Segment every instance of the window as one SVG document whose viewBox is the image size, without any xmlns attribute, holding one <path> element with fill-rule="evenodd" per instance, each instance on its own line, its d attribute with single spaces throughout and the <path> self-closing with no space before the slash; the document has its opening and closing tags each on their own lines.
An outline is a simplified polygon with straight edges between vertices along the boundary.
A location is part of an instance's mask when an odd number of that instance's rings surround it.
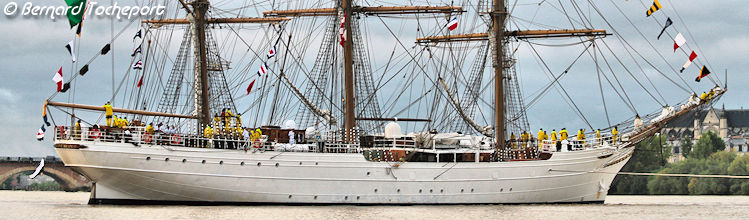
<svg viewBox="0 0 749 220">
<path fill-rule="evenodd" d="M 676 154 L 680 154 L 680 146 L 674 146 L 673 149 L 673 153 Z"/>
</svg>

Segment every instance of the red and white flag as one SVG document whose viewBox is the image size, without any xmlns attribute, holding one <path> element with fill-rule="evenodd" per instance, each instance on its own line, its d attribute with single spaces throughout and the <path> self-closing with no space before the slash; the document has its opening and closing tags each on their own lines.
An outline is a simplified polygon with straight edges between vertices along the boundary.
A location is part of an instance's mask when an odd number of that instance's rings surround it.
<svg viewBox="0 0 749 220">
<path fill-rule="evenodd" d="M 36 137 L 38 141 L 42 141 L 43 140 L 45 135 L 46 129 L 44 125 L 42 125 L 38 131 Z"/>
<path fill-rule="evenodd" d="M 345 13 L 341 19 L 341 22 L 339 31 L 340 39 L 340 45 L 343 46 L 345 45 L 346 37 L 347 34 L 346 33 L 345 25 L 346 21 L 346 16 Z"/>
<path fill-rule="evenodd" d="M 456 29 L 457 29 L 458 25 L 458 21 L 457 17 L 454 17 L 448 24 L 447 26 L 450 31 L 452 31 Z"/>
<path fill-rule="evenodd" d="M 63 86 L 63 80 L 62 69 L 62 65 L 59 70 L 55 73 L 53 77 L 53 81 L 57 84 L 57 92 L 59 92 L 62 90 Z"/>
<path fill-rule="evenodd" d="M 674 52 L 685 43 L 686 43 L 686 40 L 681 33 L 678 33 L 676 37 L 674 39 Z"/>
<path fill-rule="evenodd" d="M 141 70 L 143 67 L 143 62 L 140 60 L 139 60 L 134 64 L 132 66 L 133 69 Z"/>
<path fill-rule="evenodd" d="M 258 77 L 260 77 L 266 74 L 267 74 L 267 68 L 266 64 L 262 64 L 259 69 L 257 73 Z"/>
<path fill-rule="evenodd" d="M 254 85 L 255 81 L 254 79 L 249 85 L 247 89 L 247 94 L 251 94 L 250 93 Z"/>
<path fill-rule="evenodd" d="M 693 50 L 689 57 L 689 60 L 685 63 L 680 71 L 681 72 L 682 72 L 691 65 L 694 59 L 697 58 L 697 55 Z"/>
<path fill-rule="evenodd" d="M 275 56 L 276 55 L 276 51 L 275 47 L 272 47 L 269 51 L 267 55 L 268 60 L 269 59 Z"/>
</svg>

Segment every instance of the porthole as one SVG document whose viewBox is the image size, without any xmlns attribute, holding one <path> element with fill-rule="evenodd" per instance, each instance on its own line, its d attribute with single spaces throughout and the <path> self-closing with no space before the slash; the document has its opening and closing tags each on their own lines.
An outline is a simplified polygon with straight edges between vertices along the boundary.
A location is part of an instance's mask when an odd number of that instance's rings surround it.
<svg viewBox="0 0 749 220">
<path fill-rule="evenodd" d="M 200 163 L 205 164 L 206 162 L 206 160 L 202 160 L 202 162 Z"/>
<path fill-rule="evenodd" d="M 514 188 L 510 188 L 509 191 L 512 191 L 513 189 Z"/>
<path fill-rule="evenodd" d="M 348 196 L 345 196 L 344 199 L 347 200 L 348 200 Z"/>
<path fill-rule="evenodd" d="M 501 187 L 500 192 L 503 192 L 503 188 L 502 189 Z"/>
<path fill-rule="evenodd" d="M 277 163 L 276 162 L 275 167 L 279 167 L 279 163 Z"/>
<path fill-rule="evenodd" d="M 402 191 L 399 189 L 397 189 L 396 192 L 399 193 Z"/>
<path fill-rule="evenodd" d="M 474 192 L 474 189 L 472 187 L 471 192 Z"/>
<path fill-rule="evenodd" d="M 184 159 L 183 158 L 182 163 L 186 163 L 187 161 L 188 160 Z"/>
<path fill-rule="evenodd" d="M 419 193 L 422 193 L 422 189 L 419 189 Z"/>
<path fill-rule="evenodd" d="M 359 200 L 360 198 L 360 196 L 357 196 L 356 199 Z"/>
<path fill-rule="evenodd" d="M 241 162 L 240 165 L 243 166 L 245 165 L 245 162 Z"/>
<path fill-rule="evenodd" d="M 463 193 L 464 191 L 464 189 L 461 189 L 460 192 Z"/>
<path fill-rule="evenodd" d="M 316 200 L 318 199 L 318 196 L 314 196 L 313 199 Z"/>
<path fill-rule="evenodd" d="M 300 167 L 302 164 L 303 166 L 303 162 L 299 162 Z"/>
<path fill-rule="evenodd" d="M 318 165 L 320 163 L 316 162 L 315 161 L 315 165 Z"/>
<path fill-rule="evenodd" d="M 261 162 L 258 162 L 257 165 L 259 168 L 261 166 Z"/>
<path fill-rule="evenodd" d="M 151 159 L 150 155 L 149 157 L 146 157 L 146 160 L 150 160 Z"/>
<path fill-rule="evenodd" d="M 221 161 L 218 163 L 222 165 L 222 164 L 225 162 Z"/>
<path fill-rule="evenodd" d="M 169 160 L 169 158 L 165 158 L 165 162 L 168 162 Z"/>
<path fill-rule="evenodd" d="M 440 193 L 444 193 L 444 189 L 440 189 Z"/>
<path fill-rule="evenodd" d="M 378 189 L 374 189 L 374 192 L 377 193 L 378 191 Z"/>
<path fill-rule="evenodd" d="M 288 198 L 291 199 L 292 197 L 292 195 L 289 195 Z"/>
<path fill-rule="evenodd" d="M 369 172 L 367 172 L 366 175 L 369 176 L 372 174 Z"/>
<path fill-rule="evenodd" d="M 430 189 L 429 192 L 432 193 L 433 193 L 433 189 Z"/>
</svg>

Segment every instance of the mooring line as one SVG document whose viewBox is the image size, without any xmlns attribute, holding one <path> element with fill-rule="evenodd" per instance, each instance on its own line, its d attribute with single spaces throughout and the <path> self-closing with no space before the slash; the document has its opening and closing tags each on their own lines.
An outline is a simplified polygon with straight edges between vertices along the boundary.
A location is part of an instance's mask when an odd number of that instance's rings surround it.
<svg viewBox="0 0 749 220">
<path fill-rule="evenodd" d="M 563 170 L 559 170 L 549 169 L 549 172 L 555 171 L 556 172 L 576 172 L 581 173 L 586 172 L 593 173 L 616 174 L 628 175 L 641 176 L 658 176 L 681 177 L 686 177 L 709 178 L 719 178 L 740 179 L 749 179 L 749 176 L 724 175 L 720 175 L 698 174 L 679 174 L 657 173 L 650 173 L 628 172 L 618 172 L 618 173 L 598 171 L 581 171 Z"/>
</svg>

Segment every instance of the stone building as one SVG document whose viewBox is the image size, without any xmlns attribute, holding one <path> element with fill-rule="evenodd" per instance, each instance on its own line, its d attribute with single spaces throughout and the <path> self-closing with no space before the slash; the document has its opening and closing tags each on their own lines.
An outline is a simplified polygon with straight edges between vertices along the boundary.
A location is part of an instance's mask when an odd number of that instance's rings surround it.
<svg viewBox="0 0 749 220">
<path fill-rule="evenodd" d="M 695 143 L 703 133 L 710 131 L 715 133 L 726 142 L 726 151 L 735 152 L 745 154 L 749 151 L 748 138 L 749 140 L 749 110 L 739 109 L 731 110 L 711 108 L 706 110 L 693 112 L 683 115 L 666 124 L 661 132 L 667 136 L 670 146 L 673 146 L 672 153 L 671 162 L 675 162 L 683 159 L 680 147 L 680 139 L 687 138 Z"/>
</svg>

